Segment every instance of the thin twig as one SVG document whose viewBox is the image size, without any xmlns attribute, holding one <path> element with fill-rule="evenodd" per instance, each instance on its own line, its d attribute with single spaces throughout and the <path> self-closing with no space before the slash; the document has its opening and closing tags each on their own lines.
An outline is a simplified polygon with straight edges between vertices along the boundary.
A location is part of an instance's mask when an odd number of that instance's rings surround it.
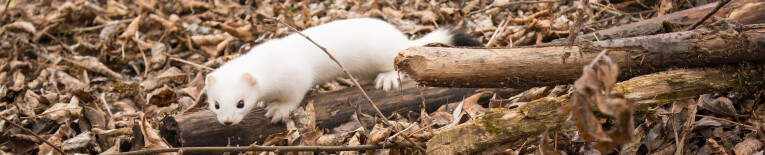
<svg viewBox="0 0 765 155">
<path fill-rule="evenodd" d="M 384 114 L 379 110 L 378 106 L 374 103 L 354 77 L 351 74 L 335 57 L 326 50 L 326 48 L 320 45 L 310 38 L 295 28 L 274 17 L 269 17 L 269 19 L 276 21 L 282 24 L 291 29 L 296 33 L 302 36 L 315 45 L 321 49 L 324 53 L 328 55 L 330 59 L 334 61 L 342 70 L 345 74 L 349 76 L 349 77 L 357 88 L 361 91 L 363 96 L 369 101 L 374 109 L 381 118 L 386 118 Z M 392 126 L 386 121 L 382 121 L 385 125 Z"/>
<path fill-rule="evenodd" d="M 126 19 L 120 20 L 116 22 L 104 24 L 99 25 L 90 27 L 88 27 L 74 28 L 72 31 L 80 32 L 85 31 L 91 31 L 100 29 L 106 27 L 106 26 L 115 25 L 119 24 L 132 22 L 135 19 L 133 18 L 129 19 Z"/>
<path fill-rule="evenodd" d="M 9 8 L 8 8 L 10 3 L 11 3 L 12 0 L 8 0 L 6 3 L 5 7 L 2 13 L 2 15 L 0 15 L 0 20 L 4 19 L 4 17 L 6 13 Z"/>
<path fill-rule="evenodd" d="M 416 122 L 414 123 L 413 123 L 408 127 L 403 130 L 402 130 L 399 132 L 398 132 L 395 134 L 389 137 L 388 140 L 394 140 L 392 139 L 398 136 L 398 135 L 408 130 L 413 127 L 418 123 Z"/>
<path fill-rule="evenodd" d="M 391 136 L 387 139 L 390 141 L 392 141 L 393 138 L 400 134 L 404 134 L 400 136 L 410 143 L 416 144 L 415 143 L 410 137 L 411 135 L 403 133 L 404 132 L 410 129 L 416 125 L 418 123 L 416 122 L 415 122 L 408 127 L 403 130 L 399 131 L 397 131 L 397 133 L 392 136 Z M 422 147 L 419 145 L 414 145 L 414 147 L 418 149 L 422 154 L 426 154 L 427 151 Z"/>
<path fill-rule="evenodd" d="M 70 53 L 74 53 L 74 50 L 63 42 L 58 38 L 46 32 L 42 32 L 43 34 L 48 36 L 49 37 L 53 39 L 65 50 Z"/>
<path fill-rule="evenodd" d="M 494 32 L 486 45 L 486 47 L 492 47 L 496 42 L 497 36 L 500 35 L 502 34 L 500 33 L 504 33 L 505 29 L 507 26 L 509 22 L 509 20 L 508 19 L 504 19 L 498 26 L 499 26 Z M 508 18 L 511 18 L 509 15 Z"/>
<path fill-rule="evenodd" d="M 701 24 L 709 18 L 714 14 L 717 12 L 725 5 L 729 2 L 731 1 L 729 0 L 721 0 L 717 3 L 719 4 L 711 11 L 702 18 L 700 19 L 696 22 L 687 28 L 686 31 L 692 30 L 699 26 Z"/>
<path fill-rule="evenodd" d="M 547 3 L 552 3 L 561 2 L 565 2 L 567 1 L 559 0 L 557 1 L 525 1 L 511 2 L 505 5 L 499 6 L 493 6 L 471 12 L 466 16 L 468 16 L 472 15 L 489 10 L 495 8 L 499 7 L 500 8 L 508 7 L 513 5 L 522 4 L 528 4 Z"/>
<path fill-rule="evenodd" d="M 753 129 L 755 129 L 755 127 L 748 125 L 737 122 L 724 119 L 711 116 L 696 114 L 697 117 L 704 117 L 716 120 L 725 122 L 738 125 L 742 126 L 746 128 Z"/>
<path fill-rule="evenodd" d="M 13 126 L 20 129 L 25 132 L 32 135 L 37 138 L 41 141 L 47 144 L 53 148 L 58 152 L 65 155 L 67 154 L 62 150 L 54 145 L 50 142 L 45 139 L 44 139 L 37 134 L 30 130 L 22 127 L 19 125 L 9 120 L 4 117 L 0 117 L 0 119 L 1 119 L 7 122 Z"/>
<path fill-rule="evenodd" d="M 104 105 L 104 107 L 107 111 L 110 117 L 113 117 L 113 114 L 105 98 L 105 94 L 107 93 L 101 93 L 101 94 L 100 98 L 102 102 Z"/>
<path fill-rule="evenodd" d="M 377 149 L 398 148 L 412 147 L 414 145 L 410 143 L 403 143 L 399 144 L 395 143 L 388 143 L 384 144 L 363 145 L 347 146 L 253 146 L 231 147 L 185 147 L 175 148 L 155 149 L 151 149 L 136 151 L 113 154 L 111 155 L 127 155 L 150 154 L 154 154 L 166 152 L 182 152 L 186 153 L 191 152 L 234 152 L 257 151 L 303 151 L 352 151 L 373 150 Z M 424 143 L 420 143 L 416 145 L 424 145 Z"/>
<path fill-rule="evenodd" d="M 345 67 L 331 54 L 330 54 L 326 48 L 320 45 L 313 40 L 309 37 L 302 33 L 300 31 L 286 23 L 278 19 L 273 17 L 269 17 L 270 20 L 276 21 L 284 25 L 292 30 L 296 33 L 302 36 L 322 50 L 326 54 L 328 55 L 330 59 L 334 61 L 351 80 L 362 93 L 362 94 L 372 106 L 377 113 L 382 119 L 386 118 L 384 114 L 380 111 L 377 105 L 371 99 L 361 86 L 359 83 Z M 415 145 L 415 146 L 421 153 L 425 154 L 425 149 L 407 137 L 404 137 L 406 140 Z M 387 126 L 392 127 L 392 124 L 385 120 L 380 121 Z"/>
<path fill-rule="evenodd" d="M 589 68 L 593 68 L 594 66 L 598 61 L 601 57 L 605 56 L 605 55 L 607 51 L 607 50 L 604 49 L 603 51 L 596 56 L 588 66 Z"/>
<path fill-rule="evenodd" d="M 614 9 L 598 3 L 596 2 L 590 2 L 589 5 L 595 7 L 593 8 L 599 9 L 602 11 L 613 14 L 618 16 L 627 17 L 630 21 L 635 22 L 640 20 L 629 15 Z"/>
<path fill-rule="evenodd" d="M 179 62 L 188 64 L 201 69 L 205 69 L 207 70 L 214 71 L 215 69 L 205 66 L 201 65 L 185 60 L 173 57 L 169 55 L 168 55 L 171 60 L 177 61 Z"/>
</svg>

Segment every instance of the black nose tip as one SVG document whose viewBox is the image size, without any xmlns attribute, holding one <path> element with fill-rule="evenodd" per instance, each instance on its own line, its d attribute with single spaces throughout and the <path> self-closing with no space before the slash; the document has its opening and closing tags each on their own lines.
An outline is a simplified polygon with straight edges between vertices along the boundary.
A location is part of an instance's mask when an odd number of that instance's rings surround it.
<svg viewBox="0 0 765 155">
<path fill-rule="evenodd" d="M 228 125 L 232 125 L 233 123 L 234 122 L 230 122 L 226 121 L 228 122 L 223 122 L 223 124 Z"/>
</svg>

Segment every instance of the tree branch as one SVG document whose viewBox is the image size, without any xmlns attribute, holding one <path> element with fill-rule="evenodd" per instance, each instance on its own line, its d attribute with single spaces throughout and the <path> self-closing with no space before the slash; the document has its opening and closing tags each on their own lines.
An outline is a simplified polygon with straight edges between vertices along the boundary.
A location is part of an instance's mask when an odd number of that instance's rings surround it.
<svg viewBox="0 0 765 155">
<path fill-rule="evenodd" d="M 721 0 L 717 3 L 719 4 L 711 11 L 696 22 L 687 28 L 686 31 L 692 30 L 699 26 L 701 24 L 706 20 L 711 17 L 711 16 L 717 12 L 725 5 L 732 0 Z"/>
<path fill-rule="evenodd" d="M 0 119 L 1 119 L 7 122 L 13 126 L 20 129 L 25 132 L 32 135 L 37 138 L 41 141 L 55 149 L 58 152 L 65 155 L 67 154 L 62 150 L 54 145 L 50 142 L 45 139 L 44 139 L 37 134 L 28 129 L 25 128 L 9 120 L 4 117 L 0 117 Z"/>
<path fill-rule="evenodd" d="M 150 154 L 154 154 L 168 152 L 186 152 L 184 153 L 193 152 L 234 152 L 257 151 L 352 151 L 373 150 L 378 149 L 397 148 L 401 148 L 412 147 L 416 145 L 424 145 L 424 143 L 402 143 L 397 144 L 395 143 L 386 143 L 384 144 L 363 145 L 347 146 L 253 146 L 231 147 L 185 147 L 175 148 L 155 149 L 151 149 L 136 151 L 113 154 L 111 155 L 129 155 Z"/>
</svg>

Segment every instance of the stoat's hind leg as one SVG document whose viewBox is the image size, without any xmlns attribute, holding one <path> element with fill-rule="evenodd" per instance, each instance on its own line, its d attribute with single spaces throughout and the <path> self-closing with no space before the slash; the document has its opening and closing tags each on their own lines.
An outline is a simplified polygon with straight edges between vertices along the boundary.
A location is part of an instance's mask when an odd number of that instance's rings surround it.
<svg viewBox="0 0 765 155">
<path fill-rule="evenodd" d="M 379 73 L 376 78 L 375 81 L 375 87 L 378 89 L 383 89 L 384 91 L 388 91 L 392 89 L 395 89 L 399 87 L 399 77 L 404 77 L 404 75 L 400 74 L 396 71 L 391 71 L 389 72 Z"/>
</svg>

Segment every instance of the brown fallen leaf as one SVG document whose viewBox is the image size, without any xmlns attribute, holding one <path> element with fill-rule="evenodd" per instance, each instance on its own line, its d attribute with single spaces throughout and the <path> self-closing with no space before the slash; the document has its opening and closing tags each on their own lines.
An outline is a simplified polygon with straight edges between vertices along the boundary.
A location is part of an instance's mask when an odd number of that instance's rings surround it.
<svg viewBox="0 0 765 155">
<path fill-rule="evenodd" d="M 69 103 L 57 103 L 52 106 L 43 112 L 38 115 L 41 116 L 54 120 L 56 120 L 59 124 L 66 122 L 68 118 L 78 118 L 82 116 L 82 108 L 79 104 L 80 100 L 76 97 L 72 97 L 72 98 Z"/>
<path fill-rule="evenodd" d="M 300 137 L 299 131 L 295 130 L 290 130 L 284 132 L 272 134 L 268 136 L 262 145 L 263 146 L 268 146 L 277 145 L 283 142 L 286 142 L 286 145 L 290 145 L 296 140 Z"/>
<path fill-rule="evenodd" d="M 728 116 L 738 116 L 738 115 L 734 106 L 733 105 L 732 101 L 731 101 L 725 97 L 718 97 L 717 99 L 713 98 L 712 94 L 704 94 L 699 97 L 699 107 L 714 112 L 714 113 L 723 115 Z"/>
<path fill-rule="evenodd" d="M 33 36 L 37 33 L 36 30 L 35 26 L 31 23 L 26 21 L 15 21 L 15 22 L 8 24 L 2 26 L 2 30 L 0 32 L 1 35 L 4 32 L 25 32 L 30 34 Z"/>
<path fill-rule="evenodd" d="M 25 88 L 25 77 L 21 72 L 21 70 L 17 70 L 13 73 L 12 78 L 13 76 L 13 85 L 12 85 L 9 87 L 8 88 L 13 91 L 18 92 Z"/>
<path fill-rule="evenodd" d="M 81 152 L 76 150 L 91 150 L 99 152 L 101 152 L 97 142 L 96 143 L 95 138 L 92 132 L 87 131 L 81 133 L 74 137 L 68 139 L 62 142 L 62 149 L 65 151 L 70 151 Z"/>
<path fill-rule="evenodd" d="M 324 133 L 320 130 L 315 130 L 299 135 L 301 136 L 303 140 L 302 139 L 303 144 L 301 145 L 309 146 L 313 146 L 317 145 L 317 141 L 323 134 Z"/>
<path fill-rule="evenodd" d="M 164 54 L 163 53 L 167 51 L 167 47 L 164 44 L 160 43 L 154 43 L 152 47 L 151 48 L 151 56 L 150 60 L 151 68 L 156 70 L 157 69 L 158 69 L 165 65 L 165 63 L 167 60 L 167 56 Z"/>
<path fill-rule="evenodd" d="M 490 100 L 489 104 L 489 108 L 504 108 L 508 105 L 512 103 L 512 101 L 508 99 L 503 99 L 495 94 L 494 94 L 492 98 Z"/>
<path fill-rule="evenodd" d="M 128 26 L 124 32 L 118 37 L 120 38 L 125 38 L 134 37 L 137 32 L 142 19 L 142 15 L 140 15 L 138 16 L 132 20 L 132 21 Z"/>
<path fill-rule="evenodd" d="M 542 134 L 541 135 L 540 142 L 538 151 L 537 152 L 538 154 L 543 155 L 557 155 L 561 153 L 555 151 L 550 144 L 551 142 L 551 140 L 547 132 L 546 132 Z"/>
<path fill-rule="evenodd" d="M 110 78 L 113 78 L 119 80 L 123 78 L 122 74 L 117 73 L 113 71 L 110 69 L 96 58 L 91 56 L 74 56 L 70 59 L 68 58 L 64 58 L 62 59 L 78 67 L 80 67 L 88 70 L 94 72 L 99 73 L 103 75 L 105 75 Z"/>
<path fill-rule="evenodd" d="M 209 26 L 216 29 L 220 29 L 235 37 L 240 40 L 248 41 L 250 40 L 254 40 L 255 38 L 252 34 L 251 30 L 252 28 L 252 24 L 246 23 L 233 23 L 235 22 L 227 23 L 223 23 L 212 21 L 207 21 L 202 23 L 202 25 Z"/>
<path fill-rule="evenodd" d="M 475 118 L 482 114 L 487 110 L 481 106 L 481 105 L 477 103 L 479 98 L 485 93 L 478 93 L 476 94 L 470 96 L 470 97 L 463 99 L 464 104 L 463 104 L 462 108 L 464 112 L 466 112 L 471 118 Z"/>
<path fill-rule="evenodd" d="M 757 138 L 751 137 L 747 137 L 741 142 L 735 145 L 733 149 L 734 154 L 739 155 L 744 155 L 753 154 L 759 150 L 763 149 L 763 142 Z"/>
<path fill-rule="evenodd" d="M 392 131 L 390 128 L 384 127 L 383 128 L 382 124 L 376 124 L 370 133 L 368 138 L 366 142 L 366 144 L 376 144 L 378 143 L 387 137 Z"/>
<path fill-rule="evenodd" d="M 709 154 L 718 155 L 727 155 L 727 153 L 723 147 L 719 145 L 717 141 L 711 138 L 708 138 L 706 142 L 706 146 L 707 144 L 711 149 L 711 153 Z"/>
<path fill-rule="evenodd" d="M 156 88 L 164 85 L 170 82 L 180 82 L 184 80 L 186 74 L 181 72 L 181 70 L 175 67 L 170 67 L 172 68 L 167 69 L 157 76 L 152 76 L 148 80 L 142 81 L 139 85 L 139 87 L 143 90 L 152 90 Z"/>
<path fill-rule="evenodd" d="M 348 141 L 346 145 L 349 146 L 354 146 L 361 145 L 361 139 L 365 138 L 361 132 L 356 132 Z M 341 150 L 340 155 L 358 155 L 361 153 L 358 151 L 342 151 Z"/>
<path fill-rule="evenodd" d="M 317 139 L 316 144 L 320 146 L 332 146 L 341 145 L 348 137 L 352 136 L 351 132 L 348 132 L 344 133 L 337 133 L 325 134 L 321 136 Z"/>
<path fill-rule="evenodd" d="M 132 128 L 122 128 L 105 130 L 97 128 L 93 128 L 92 130 L 94 134 L 100 135 L 111 136 L 130 135 L 134 134 Z"/>
<path fill-rule="evenodd" d="M 171 148 L 169 144 L 166 143 L 156 130 L 155 131 L 145 117 L 141 117 L 141 120 L 139 124 L 142 134 L 143 132 L 144 147 L 148 149 L 150 149 Z M 161 153 L 159 154 L 166 155 L 175 154 L 177 153 Z"/>
<path fill-rule="evenodd" d="M 155 105 L 161 107 L 169 106 L 171 104 L 176 102 L 179 98 L 173 89 L 167 86 L 160 88 L 152 91 L 151 93 L 147 94 L 147 105 Z"/>
</svg>

